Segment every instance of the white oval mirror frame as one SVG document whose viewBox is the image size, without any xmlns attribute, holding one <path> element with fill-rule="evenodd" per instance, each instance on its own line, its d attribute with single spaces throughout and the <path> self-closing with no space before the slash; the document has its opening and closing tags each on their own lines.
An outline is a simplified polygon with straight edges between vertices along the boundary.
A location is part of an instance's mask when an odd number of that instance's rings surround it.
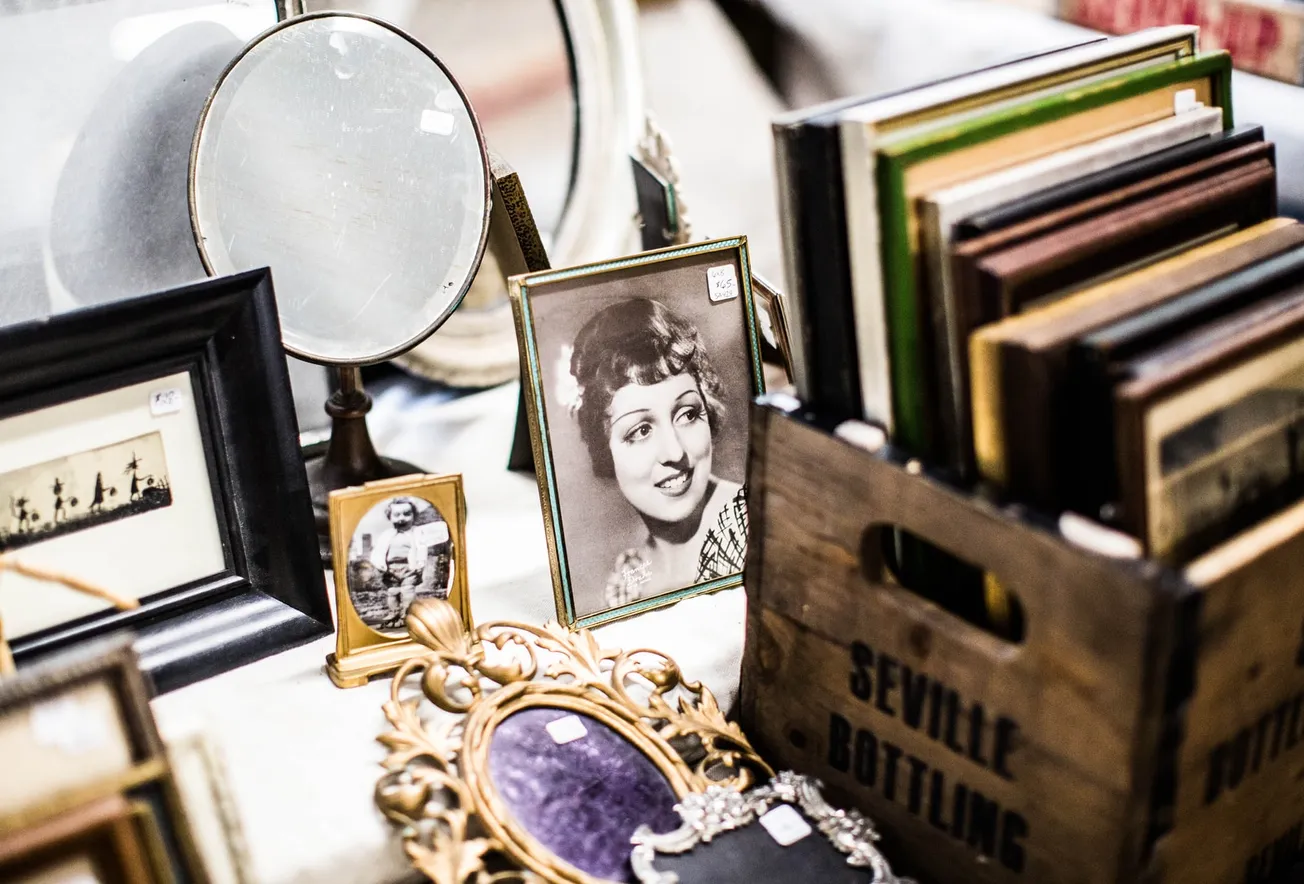
<svg viewBox="0 0 1304 884">
<path fill-rule="evenodd" d="M 638 12 L 635 0 L 557 0 L 564 18 L 575 66 L 579 129 L 573 187 L 550 253 L 556 267 L 623 255 L 627 251 L 636 232 L 634 221 L 637 209 L 629 159 L 644 131 L 645 111 L 638 36 Z"/>
<path fill-rule="evenodd" d="M 623 255 L 637 250 L 636 203 L 630 158 L 644 132 L 645 112 L 638 35 L 638 12 L 635 0 L 553 0 L 563 21 L 573 67 L 577 133 L 571 185 L 562 216 L 548 249 L 554 268 Z M 491 309 L 454 313 L 441 331 L 395 361 L 416 375 L 462 387 L 490 386 L 517 377 L 518 361 L 515 330 L 505 289 L 486 273 L 474 286 L 494 299 Z M 493 255 L 486 253 L 485 265 L 489 265 Z"/>
</svg>

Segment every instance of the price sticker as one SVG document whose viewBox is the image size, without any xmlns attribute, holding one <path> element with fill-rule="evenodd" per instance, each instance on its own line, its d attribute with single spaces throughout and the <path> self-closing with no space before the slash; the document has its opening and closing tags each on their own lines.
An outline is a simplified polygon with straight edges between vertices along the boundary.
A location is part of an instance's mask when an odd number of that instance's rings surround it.
<svg viewBox="0 0 1304 884">
<path fill-rule="evenodd" d="M 1179 115 L 1200 108 L 1204 106 L 1202 102 L 1198 100 L 1196 90 L 1192 89 L 1178 90 L 1174 95 L 1174 114 Z"/>
<path fill-rule="evenodd" d="M 730 264 L 713 267 L 707 270 L 708 284 L 708 293 L 711 301 L 718 303 L 736 298 L 739 294 L 739 288 L 734 266 Z"/>
<path fill-rule="evenodd" d="M 780 846 L 787 847 L 798 842 L 812 833 L 812 827 L 792 805 L 783 804 L 772 809 L 762 816 L 759 822 Z"/>
<path fill-rule="evenodd" d="M 549 734 L 557 745 L 564 745 L 583 738 L 587 735 L 587 731 L 579 717 L 572 715 L 568 715 L 548 723 L 545 727 Z"/>
<path fill-rule="evenodd" d="M 150 411 L 152 416 L 157 417 L 179 412 L 183 405 L 183 395 L 180 389 L 174 388 L 156 391 L 150 393 Z"/>
<path fill-rule="evenodd" d="M 30 714 L 30 728 L 36 743 L 71 754 L 80 754 L 101 748 L 108 742 L 110 737 L 104 720 L 75 698 L 62 698 L 39 704 L 33 707 Z"/>
</svg>

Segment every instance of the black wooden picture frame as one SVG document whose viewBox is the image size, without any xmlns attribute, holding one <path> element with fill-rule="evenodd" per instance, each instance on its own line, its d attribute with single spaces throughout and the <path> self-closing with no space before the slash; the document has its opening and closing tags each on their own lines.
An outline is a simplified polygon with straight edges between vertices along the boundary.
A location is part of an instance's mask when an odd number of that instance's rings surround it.
<svg viewBox="0 0 1304 884">
<path fill-rule="evenodd" d="M 142 667 L 159 692 L 170 691 L 327 634 L 333 629 L 325 579 L 320 567 L 308 484 L 300 449 L 270 270 L 264 268 L 0 329 L 0 419 L 93 395 L 182 370 L 190 373 L 226 567 L 220 572 L 142 598 L 139 609 L 105 611 L 13 639 L 11 646 L 19 667 L 60 649 L 121 630 L 133 630 Z"/>
</svg>

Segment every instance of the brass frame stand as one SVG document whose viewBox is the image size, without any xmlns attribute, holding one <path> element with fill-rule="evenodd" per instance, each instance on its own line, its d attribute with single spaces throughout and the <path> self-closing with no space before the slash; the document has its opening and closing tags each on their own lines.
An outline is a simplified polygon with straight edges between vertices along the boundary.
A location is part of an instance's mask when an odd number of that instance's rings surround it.
<svg viewBox="0 0 1304 884">
<path fill-rule="evenodd" d="M 360 370 L 358 366 L 335 366 L 338 374 L 339 386 L 324 405 L 332 420 L 331 438 L 323 455 L 309 457 L 305 463 L 307 471 L 322 564 L 327 568 L 332 567 L 329 509 L 329 497 L 332 490 L 362 485 L 368 482 L 425 472 L 418 467 L 403 461 L 379 456 L 369 434 L 365 418 L 372 407 L 372 399 L 362 386 Z"/>
</svg>

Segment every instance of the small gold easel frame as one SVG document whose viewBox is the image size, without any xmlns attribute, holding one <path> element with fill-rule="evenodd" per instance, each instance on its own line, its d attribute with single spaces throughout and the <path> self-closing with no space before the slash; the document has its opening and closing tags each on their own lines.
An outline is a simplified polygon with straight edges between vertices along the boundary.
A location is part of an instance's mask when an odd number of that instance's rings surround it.
<svg viewBox="0 0 1304 884">
<path fill-rule="evenodd" d="M 368 483 L 360 487 L 341 489 L 331 493 L 329 502 L 333 557 L 333 569 L 337 603 L 337 648 L 327 659 L 327 672 L 333 683 L 342 688 L 361 686 L 374 676 L 393 671 L 404 661 L 426 650 L 405 631 L 398 635 L 383 632 L 368 625 L 355 607 L 349 585 L 350 548 L 354 533 L 362 519 L 374 507 L 393 498 L 416 498 L 430 504 L 447 524 L 452 546 L 452 579 L 448 599 L 466 630 L 472 626 L 466 563 L 466 505 L 460 473 L 439 476 L 418 474 Z"/>
</svg>

